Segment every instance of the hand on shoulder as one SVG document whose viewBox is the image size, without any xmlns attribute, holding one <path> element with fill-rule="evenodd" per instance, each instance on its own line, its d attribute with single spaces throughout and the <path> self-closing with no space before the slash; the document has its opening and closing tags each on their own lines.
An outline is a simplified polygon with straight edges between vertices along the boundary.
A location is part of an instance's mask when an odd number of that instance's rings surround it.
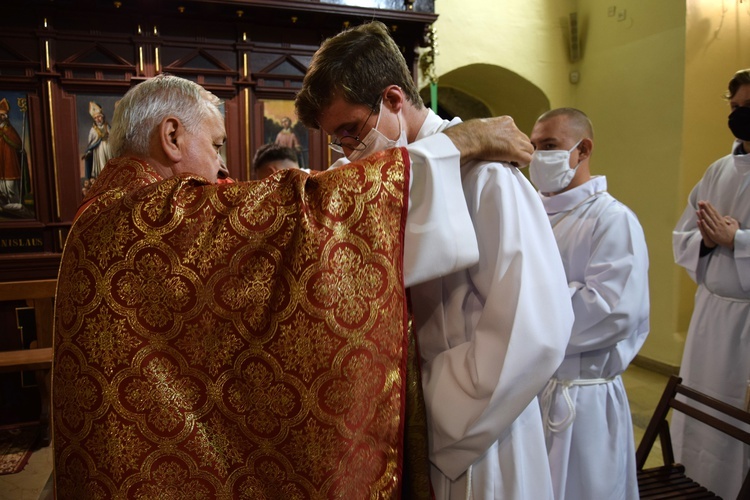
<svg viewBox="0 0 750 500">
<path fill-rule="evenodd" d="M 444 131 L 461 153 L 461 163 L 477 160 L 510 162 L 517 166 L 525 166 L 530 163 L 533 147 L 527 135 L 520 131 L 511 116 L 502 116 L 498 117 L 473 119 L 449 128 Z"/>
</svg>

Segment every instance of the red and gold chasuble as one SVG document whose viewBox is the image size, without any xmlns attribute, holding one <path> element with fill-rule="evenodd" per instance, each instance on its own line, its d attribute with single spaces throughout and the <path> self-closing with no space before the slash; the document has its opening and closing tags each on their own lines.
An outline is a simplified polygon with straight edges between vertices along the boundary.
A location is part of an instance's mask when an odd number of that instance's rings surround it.
<svg viewBox="0 0 750 500">
<path fill-rule="evenodd" d="M 406 383 L 418 388 L 419 381 L 407 381 L 407 316 L 402 264 L 409 172 L 406 150 L 392 150 L 358 163 L 312 176 L 292 168 L 261 182 L 214 185 L 189 174 L 162 180 L 150 167 L 131 157 L 112 160 L 103 171 L 67 239 L 59 275 L 53 379 L 55 473 L 57 498 L 170 498 L 215 499 L 397 498 L 402 494 L 404 461 Z M 415 489 L 430 491 L 426 475 Z M 426 458 L 422 439 L 416 462 Z"/>
</svg>

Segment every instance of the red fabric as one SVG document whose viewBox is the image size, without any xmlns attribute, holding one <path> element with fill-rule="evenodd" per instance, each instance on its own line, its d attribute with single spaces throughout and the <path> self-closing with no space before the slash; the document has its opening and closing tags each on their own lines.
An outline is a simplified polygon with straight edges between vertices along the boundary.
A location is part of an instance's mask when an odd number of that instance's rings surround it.
<svg viewBox="0 0 750 500">
<path fill-rule="evenodd" d="M 210 185 L 199 177 L 183 176 L 164 179 L 135 158 L 111 160 L 93 187 L 90 204 L 80 215 L 67 238 L 58 284 L 53 382 L 56 487 L 59 498 L 153 498 L 190 491 L 191 498 L 398 498 L 401 484 L 407 352 L 406 304 L 402 270 L 403 232 L 407 204 L 408 158 L 404 150 L 390 150 L 357 164 L 311 176 L 294 168 L 263 182 Z"/>
<path fill-rule="evenodd" d="M 20 137 L 11 124 L 8 122 L 0 127 L 0 179 L 20 179 L 21 175 L 19 154 L 22 146 Z"/>
</svg>

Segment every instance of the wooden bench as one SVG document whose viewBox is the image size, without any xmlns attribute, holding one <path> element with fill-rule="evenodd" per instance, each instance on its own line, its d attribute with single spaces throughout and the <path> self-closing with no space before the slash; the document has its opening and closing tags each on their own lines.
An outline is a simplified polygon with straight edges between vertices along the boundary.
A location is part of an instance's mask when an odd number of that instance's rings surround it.
<svg viewBox="0 0 750 500">
<path fill-rule="evenodd" d="M 50 429 L 49 425 L 50 411 L 50 374 L 53 356 L 54 299 L 56 291 L 56 279 L 40 280 L 5 282 L 0 282 L 0 301 L 18 301 L 25 300 L 29 306 L 33 307 L 37 339 L 35 348 L 6 351 L 0 351 L 0 372 L 35 370 L 37 374 L 37 381 L 41 398 L 40 426 L 42 430 L 41 446 L 48 446 L 50 442 Z"/>
<path fill-rule="evenodd" d="M 671 376 L 636 452 L 636 466 L 638 473 L 638 484 L 641 499 L 674 499 L 683 498 L 698 499 L 721 498 L 689 477 L 683 465 L 675 462 L 667 416 L 670 409 L 681 412 L 750 445 L 750 434 L 741 428 L 742 423 L 750 424 L 750 413 L 737 408 L 683 385 L 681 377 Z M 645 462 L 658 436 L 662 450 L 663 466 L 644 469 Z M 747 473 L 737 500 L 750 500 L 750 473 Z M 718 418 L 703 411 L 697 402 L 725 415 L 726 420 Z M 675 397 L 679 394 L 683 396 L 682 402 Z"/>
</svg>

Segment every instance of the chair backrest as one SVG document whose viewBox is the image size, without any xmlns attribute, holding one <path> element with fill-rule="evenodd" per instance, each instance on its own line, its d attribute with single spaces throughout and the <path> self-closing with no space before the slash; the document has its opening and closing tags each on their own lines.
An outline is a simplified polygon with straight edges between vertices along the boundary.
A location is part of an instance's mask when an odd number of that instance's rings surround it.
<svg viewBox="0 0 750 500">
<path fill-rule="evenodd" d="M 51 298 L 55 296 L 57 279 L 45 279 L 43 280 L 17 281 L 5 282 L 0 282 L 0 301 L 30 299 Z"/>
<path fill-rule="evenodd" d="M 0 301 L 25 300 L 34 306 L 35 312 L 38 347 L 52 348 L 52 339 L 54 308 L 53 301 L 56 291 L 57 279 L 52 279 L 39 280 L 0 282 Z"/>
<path fill-rule="evenodd" d="M 671 376 L 636 452 L 636 465 L 638 470 L 642 470 L 657 436 L 660 438 L 664 463 L 668 465 L 675 463 L 667 418 L 670 408 L 683 413 L 747 444 L 750 445 L 750 433 L 741 428 L 743 423 L 750 425 L 750 413 L 706 395 L 682 384 L 682 378 L 675 376 Z M 750 498 L 750 471 L 746 476 L 738 498 Z M 704 405 L 721 414 L 725 419 L 717 417 L 705 412 L 700 405 Z M 675 398 L 678 394 L 683 396 L 682 401 Z"/>
<path fill-rule="evenodd" d="M 43 447 L 48 446 L 51 440 L 49 421 L 50 411 L 50 371 L 53 359 L 53 344 L 54 300 L 56 293 L 57 279 L 52 279 L 8 282 L 0 282 L 0 301 L 26 301 L 34 310 L 36 338 L 36 348 L 14 350 L 8 351 L 0 351 L 0 372 L 28 370 L 41 370 L 36 379 L 39 388 L 41 399 L 41 407 L 39 422 L 41 430 L 40 443 Z"/>
</svg>

